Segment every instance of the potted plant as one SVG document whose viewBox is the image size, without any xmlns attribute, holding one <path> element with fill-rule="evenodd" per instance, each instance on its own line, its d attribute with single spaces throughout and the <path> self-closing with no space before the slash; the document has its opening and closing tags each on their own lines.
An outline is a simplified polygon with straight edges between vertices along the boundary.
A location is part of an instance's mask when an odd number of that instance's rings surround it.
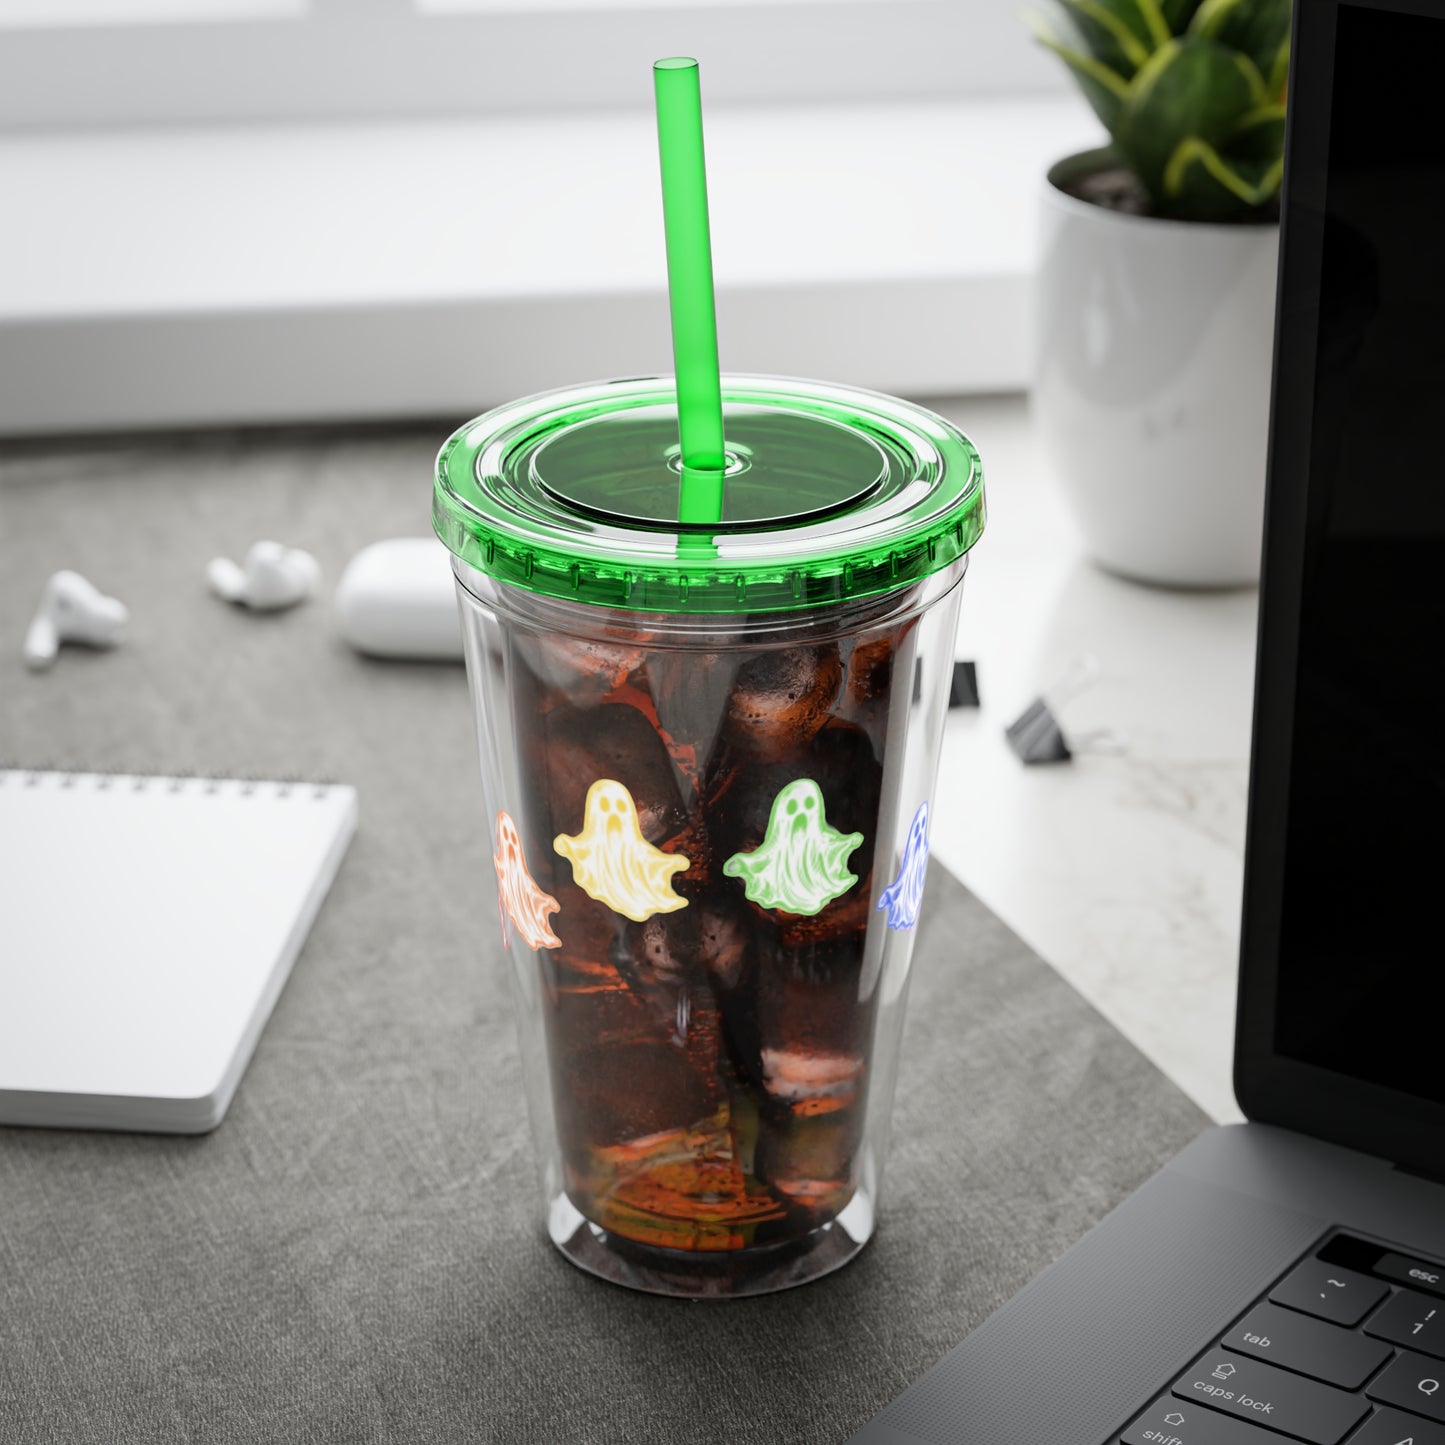
<svg viewBox="0 0 1445 1445">
<path fill-rule="evenodd" d="M 1230 586 L 1257 580 L 1261 536 L 1290 16 L 1287 0 L 1061 0 L 1046 16 L 1032 16 L 1039 39 L 1068 65 L 1111 138 L 1111 145 L 1061 159 L 1048 173 L 1036 313 L 1035 418 L 1095 560 L 1111 571 L 1148 582 L 1181 586 Z"/>
</svg>

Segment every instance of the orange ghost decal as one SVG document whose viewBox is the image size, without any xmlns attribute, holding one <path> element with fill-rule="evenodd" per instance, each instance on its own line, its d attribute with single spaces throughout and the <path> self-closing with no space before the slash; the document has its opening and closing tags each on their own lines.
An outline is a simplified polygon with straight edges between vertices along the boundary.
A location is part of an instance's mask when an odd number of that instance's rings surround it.
<svg viewBox="0 0 1445 1445">
<path fill-rule="evenodd" d="M 519 833 L 513 819 L 504 809 L 497 814 L 497 851 L 493 854 L 498 883 L 499 908 L 501 915 L 504 944 L 509 945 L 508 926 L 509 919 L 528 946 L 535 950 L 561 947 L 561 940 L 551 931 L 547 916 L 560 910 L 557 900 L 540 889 L 528 871 Z"/>
</svg>

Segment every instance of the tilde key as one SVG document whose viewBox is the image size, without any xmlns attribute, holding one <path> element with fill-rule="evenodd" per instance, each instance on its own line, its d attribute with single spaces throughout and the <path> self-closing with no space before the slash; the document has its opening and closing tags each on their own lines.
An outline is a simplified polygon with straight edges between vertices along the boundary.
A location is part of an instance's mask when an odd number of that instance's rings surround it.
<svg viewBox="0 0 1445 1445">
<path fill-rule="evenodd" d="M 1216 1347 L 1176 1381 L 1171 1390 L 1175 1397 L 1269 1427 L 1315 1445 L 1337 1445 L 1368 1411 L 1368 1403 L 1365 1399 Z"/>
<path fill-rule="evenodd" d="M 1388 1294 L 1388 1286 L 1367 1276 L 1328 1264 L 1318 1259 L 1310 1259 L 1296 1267 L 1270 1294 L 1270 1302 L 1297 1310 L 1348 1328 L 1356 1325 Z"/>
</svg>

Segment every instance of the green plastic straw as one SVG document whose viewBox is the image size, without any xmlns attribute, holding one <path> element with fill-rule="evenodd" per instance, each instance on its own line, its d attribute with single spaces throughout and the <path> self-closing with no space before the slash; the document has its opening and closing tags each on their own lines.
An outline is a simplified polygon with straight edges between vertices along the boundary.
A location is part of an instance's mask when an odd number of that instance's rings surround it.
<svg viewBox="0 0 1445 1445">
<path fill-rule="evenodd" d="M 654 71 L 679 428 L 683 467 L 679 501 L 679 521 L 693 523 L 720 522 L 722 514 L 725 454 L 698 66 L 692 58 L 673 58 L 656 61 Z"/>
</svg>

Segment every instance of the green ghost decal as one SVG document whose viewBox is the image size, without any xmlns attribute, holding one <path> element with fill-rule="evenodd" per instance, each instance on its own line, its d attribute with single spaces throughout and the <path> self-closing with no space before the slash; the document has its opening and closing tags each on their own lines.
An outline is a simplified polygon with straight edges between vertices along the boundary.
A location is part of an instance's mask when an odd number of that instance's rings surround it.
<svg viewBox="0 0 1445 1445">
<path fill-rule="evenodd" d="M 764 840 L 755 852 L 734 854 L 723 865 L 724 874 L 744 879 L 746 896 L 761 907 L 782 909 L 799 915 L 814 915 L 858 880 L 844 865 L 847 858 L 863 841 L 862 833 L 842 834 L 826 823 L 822 793 L 814 780 L 803 778 L 787 784 L 774 799 Z"/>
</svg>

